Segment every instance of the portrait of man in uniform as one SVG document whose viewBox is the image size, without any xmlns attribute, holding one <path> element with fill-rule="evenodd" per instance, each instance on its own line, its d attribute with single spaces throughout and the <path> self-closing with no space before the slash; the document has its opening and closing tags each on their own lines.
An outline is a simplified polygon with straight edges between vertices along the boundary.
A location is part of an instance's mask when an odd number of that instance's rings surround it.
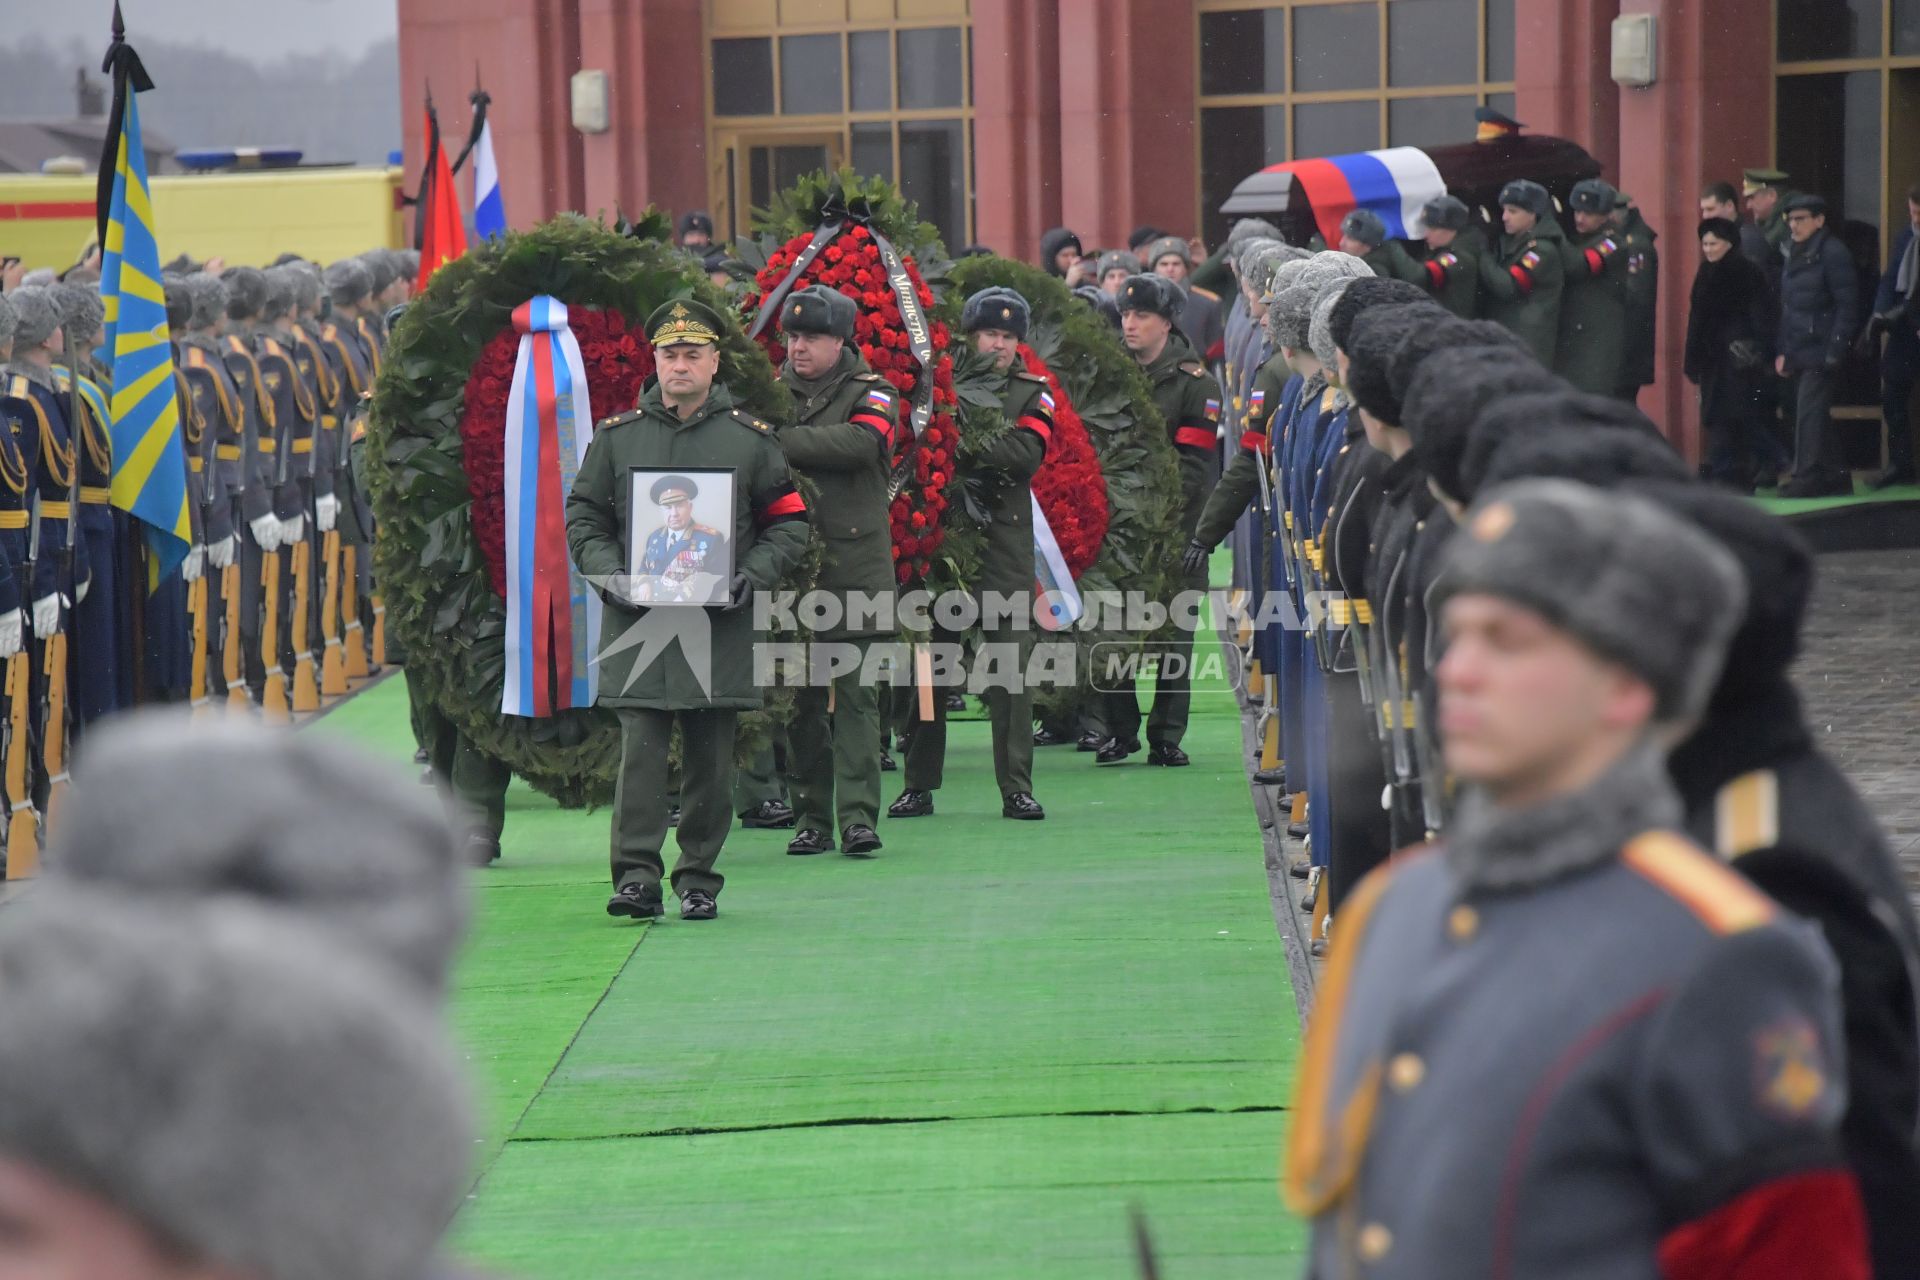
<svg viewBox="0 0 1920 1280">
<path fill-rule="evenodd" d="M 631 597 L 636 605 L 725 605 L 733 572 L 732 544 L 727 532 L 733 519 L 733 472 L 723 469 L 674 472 L 634 468 L 630 479 L 629 566 Z"/>
</svg>

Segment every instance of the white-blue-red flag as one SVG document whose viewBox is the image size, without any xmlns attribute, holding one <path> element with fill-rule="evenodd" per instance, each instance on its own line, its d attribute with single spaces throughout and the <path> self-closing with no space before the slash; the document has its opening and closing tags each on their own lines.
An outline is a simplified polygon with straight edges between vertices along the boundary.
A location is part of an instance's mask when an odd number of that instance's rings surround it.
<svg viewBox="0 0 1920 1280">
<path fill-rule="evenodd" d="M 507 224 L 500 188 L 490 123 L 483 123 L 473 149 L 474 179 L 473 223 L 476 238 L 487 239 L 506 233 Z"/>
<path fill-rule="evenodd" d="M 543 719 L 561 710 L 591 706 L 596 698 L 601 605 L 572 563 L 565 534 L 564 505 L 590 441 L 594 421 L 580 349 L 567 324 L 567 307 L 555 298 L 541 294 L 520 305 L 512 315 L 520 346 L 507 409 L 504 454 L 507 601 L 506 658 L 502 713 Z"/>
<path fill-rule="evenodd" d="M 1286 181 L 1288 175 L 1303 188 L 1311 206 L 1317 228 L 1328 246 L 1338 244 L 1340 222 L 1355 208 L 1367 208 L 1381 217 L 1390 238 L 1416 238 L 1424 234 L 1423 205 L 1448 192 L 1433 161 L 1424 151 L 1409 147 L 1289 161 L 1267 167 L 1257 178 Z"/>
</svg>

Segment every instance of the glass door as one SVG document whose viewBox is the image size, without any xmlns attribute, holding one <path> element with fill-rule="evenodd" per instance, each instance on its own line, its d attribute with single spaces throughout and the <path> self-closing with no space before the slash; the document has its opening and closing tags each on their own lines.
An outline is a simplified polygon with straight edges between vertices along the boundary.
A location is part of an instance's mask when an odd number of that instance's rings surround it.
<svg viewBox="0 0 1920 1280">
<path fill-rule="evenodd" d="M 744 131 L 724 133 L 719 136 L 716 211 L 716 230 L 726 238 L 749 237 L 752 233 L 752 209 L 765 208 L 775 194 L 808 173 L 820 170 L 833 171 L 844 161 L 843 135 L 838 131 L 790 131 L 786 132 Z"/>
</svg>

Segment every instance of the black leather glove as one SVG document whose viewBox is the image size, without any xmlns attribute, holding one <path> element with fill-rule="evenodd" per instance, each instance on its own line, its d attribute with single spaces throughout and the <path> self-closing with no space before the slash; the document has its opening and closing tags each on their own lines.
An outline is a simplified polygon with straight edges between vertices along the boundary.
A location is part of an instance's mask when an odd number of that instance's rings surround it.
<svg viewBox="0 0 1920 1280">
<path fill-rule="evenodd" d="M 731 580 L 729 598 L 726 604 L 720 607 L 722 612 L 732 612 L 742 607 L 750 600 L 752 593 L 752 585 L 747 575 L 737 571 Z"/>
<path fill-rule="evenodd" d="M 1183 554 L 1181 562 L 1183 571 L 1189 574 L 1198 573 L 1206 567 L 1211 549 L 1197 539 L 1190 540 Z"/>
</svg>

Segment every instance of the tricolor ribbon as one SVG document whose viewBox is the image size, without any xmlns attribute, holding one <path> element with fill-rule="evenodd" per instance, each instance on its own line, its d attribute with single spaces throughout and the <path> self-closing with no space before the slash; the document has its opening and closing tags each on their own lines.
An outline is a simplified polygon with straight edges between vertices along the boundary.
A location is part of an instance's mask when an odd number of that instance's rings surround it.
<svg viewBox="0 0 1920 1280">
<path fill-rule="evenodd" d="M 1076 622 L 1084 613 L 1084 606 L 1073 577 L 1037 498 L 1029 492 L 1032 509 L 1034 544 L 1035 598 L 1033 608 L 1036 623 L 1045 631 L 1060 631 Z"/>
<path fill-rule="evenodd" d="M 590 441 L 594 419 L 580 349 L 567 324 L 567 307 L 554 297 L 540 295 L 519 306 L 512 317 L 521 338 L 507 410 L 504 451 L 507 600 L 506 658 L 502 713 L 544 719 L 559 710 L 589 707 L 596 699 L 600 604 L 571 563 L 565 532 L 564 505 Z"/>
</svg>

